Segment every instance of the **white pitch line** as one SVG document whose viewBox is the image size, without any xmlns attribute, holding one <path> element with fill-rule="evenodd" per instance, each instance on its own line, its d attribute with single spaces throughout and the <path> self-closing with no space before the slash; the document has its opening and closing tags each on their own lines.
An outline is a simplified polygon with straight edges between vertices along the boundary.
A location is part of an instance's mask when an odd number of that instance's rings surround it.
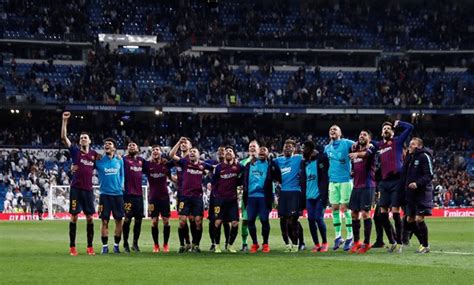
<svg viewBox="0 0 474 285">
<path fill-rule="evenodd" d="M 459 252 L 443 251 L 430 251 L 433 253 L 447 254 L 458 255 L 474 255 L 474 252 Z"/>
</svg>

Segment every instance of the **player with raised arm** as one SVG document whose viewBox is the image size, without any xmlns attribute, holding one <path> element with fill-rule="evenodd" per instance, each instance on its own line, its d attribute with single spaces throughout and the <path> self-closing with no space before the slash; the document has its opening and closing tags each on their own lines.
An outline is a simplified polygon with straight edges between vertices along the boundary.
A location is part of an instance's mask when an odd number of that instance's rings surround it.
<svg viewBox="0 0 474 285">
<path fill-rule="evenodd" d="M 167 178 L 171 175 L 170 170 L 174 166 L 174 161 L 168 161 L 162 157 L 161 149 L 159 145 L 152 145 L 152 152 L 150 161 L 144 161 L 143 171 L 147 177 L 149 186 L 148 207 L 149 214 L 152 219 L 151 231 L 154 244 L 153 249 L 153 253 L 161 252 L 158 239 L 159 233 L 158 225 L 159 221 L 160 214 L 163 222 L 163 252 L 169 252 L 169 248 L 168 244 L 170 233 L 169 216 L 170 218 L 170 198 L 168 193 Z"/>
<path fill-rule="evenodd" d="M 326 145 L 324 151 L 329 160 L 329 169 L 328 173 L 329 177 L 329 201 L 331 205 L 333 213 L 333 223 L 335 231 L 335 238 L 333 250 L 337 250 L 344 242 L 344 251 L 350 250 L 353 241 L 352 220 L 351 214 L 347 206 L 349 203 L 352 190 L 351 171 L 351 164 L 349 154 L 354 141 L 342 138 L 342 132 L 339 126 L 334 125 L 330 127 L 329 132 L 330 143 Z M 345 243 L 342 237 L 340 212 L 343 212 L 346 224 L 347 237 Z"/>
<path fill-rule="evenodd" d="M 202 196 L 203 196 L 203 191 L 202 184 L 204 172 L 206 170 L 212 171 L 213 169 L 212 165 L 199 161 L 199 150 L 196 148 L 191 148 L 189 152 L 189 159 L 179 157 L 176 154 L 181 144 L 186 142 L 186 138 L 182 137 L 171 150 L 169 155 L 182 169 L 182 195 L 179 202 L 178 209 L 179 218 L 180 220 L 178 232 L 180 240 L 180 244 L 184 244 L 184 235 L 183 231 L 187 219 L 195 218 L 196 228 L 192 233 L 193 242 L 192 247 L 192 252 L 200 252 L 199 244 L 202 237 L 202 220 L 204 208 Z M 184 252 L 185 248 L 181 245 L 179 252 Z"/>
<path fill-rule="evenodd" d="M 352 222 L 354 237 L 354 243 L 350 251 L 352 253 L 358 253 L 362 254 L 367 252 L 371 247 L 370 242 L 370 238 L 372 227 L 372 221 L 370 216 L 370 212 L 374 199 L 376 183 L 375 180 L 375 148 L 371 143 L 372 133 L 368 130 L 362 130 L 359 135 L 358 142 L 352 146 L 350 157 L 351 157 L 353 169 L 354 186 L 349 203 L 349 208 L 352 212 Z M 360 243 L 360 226 L 361 228 L 360 214 L 362 215 L 364 226 L 364 242 Z"/>
<path fill-rule="evenodd" d="M 72 144 L 67 135 L 67 129 L 68 121 L 71 116 L 71 112 L 64 112 L 62 116 L 61 138 L 65 146 L 69 149 L 75 170 L 70 187 L 70 206 L 69 211 L 71 215 L 69 226 L 70 250 L 70 255 L 74 256 L 78 255 L 75 243 L 78 214 L 83 211 L 86 216 L 87 226 L 86 225 L 87 245 L 87 255 L 95 255 L 93 244 L 94 228 L 92 215 L 95 213 L 94 201 L 95 199 L 93 189 L 92 181 L 94 165 L 98 155 L 95 151 L 90 149 L 91 139 L 88 133 L 82 132 L 79 139 L 79 147 Z"/>
<path fill-rule="evenodd" d="M 108 245 L 108 232 L 110 216 L 112 214 L 115 221 L 114 246 L 113 249 L 115 253 L 120 253 L 119 247 L 122 231 L 122 219 L 124 216 L 124 203 L 123 199 L 124 183 L 124 171 L 123 160 L 116 155 L 117 142 L 112 138 L 106 138 L 104 141 L 104 150 L 105 154 L 101 159 L 96 161 L 96 168 L 98 173 L 100 184 L 99 211 L 99 215 L 102 222 L 101 230 L 102 248 L 102 254 L 106 254 L 109 252 Z"/>
<path fill-rule="evenodd" d="M 379 203 L 381 210 L 381 218 L 385 231 L 390 243 L 389 252 L 402 252 L 402 222 L 399 209 L 403 206 L 405 198 L 405 191 L 400 184 L 400 173 L 403 162 L 403 150 L 404 144 L 413 130 L 413 125 L 409 123 L 397 120 L 393 124 L 390 122 L 384 122 L 382 125 L 382 133 L 383 140 L 376 144 L 380 160 L 381 178 L 379 185 L 380 196 Z M 389 212 L 391 209 L 395 226 L 395 233 L 393 233 L 391 224 L 389 218 Z M 395 128 L 400 127 L 404 130 L 399 136 L 395 137 Z"/>
<path fill-rule="evenodd" d="M 132 250 L 136 252 L 140 252 L 138 242 L 141 231 L 141 226 L 144 215 L 142 181 L 144 159 L 138 155 L 139 153 L 139 149 L 137 143 L 133 141 L 128 143 L 127 150 L 127 155 L 123 156 L 123 160 L 125 175 L 125 181 L 124 204 L 125 217 L 123 225 L 123 240 L 124 252 L 130 253 L 130 249 L 128 240 L 132 218 L 135 220 L 133 230 L 133 239 Z"/>
</svg>

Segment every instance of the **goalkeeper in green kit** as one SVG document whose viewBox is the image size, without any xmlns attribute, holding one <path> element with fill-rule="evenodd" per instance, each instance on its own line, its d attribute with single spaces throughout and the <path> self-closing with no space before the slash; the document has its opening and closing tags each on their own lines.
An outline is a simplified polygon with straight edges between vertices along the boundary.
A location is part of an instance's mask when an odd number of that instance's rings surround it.
<svg viewBox="0 0 474 285">
<path fill-rule="evenodd" d="M 241 251 L 248 251 L 247 239 L 249 234 L 248 228 L 247 217 L 247 211 L 242 199 L 241 203 L 242 221 L 241 229 L 242 241 L 242 247 Z M 249 143 L 248 151 L 249 155 L 246 159 L 244 159 L 239 163 L 243 166 L 246 166 L 252 159 L 253 158 L 258 156 L 259 150 L 259 146 L 258 141 L 254 140 Z"/>
</svg>

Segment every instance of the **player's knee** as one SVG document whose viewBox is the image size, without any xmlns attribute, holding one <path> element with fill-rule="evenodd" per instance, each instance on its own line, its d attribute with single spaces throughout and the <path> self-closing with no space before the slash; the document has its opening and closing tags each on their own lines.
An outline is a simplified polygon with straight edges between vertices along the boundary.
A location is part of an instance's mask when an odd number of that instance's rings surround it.
<svg viewBox="0 0 474 285">
<path fill-rule="evenodd" d="M 388 211 L 388 209 L 384 207 L 381 207 L 380 210 L 381 213 L 387 213 Z"/>
<path fill-rule="evenodd" d="M 78 219 L 78 215 L 71 215 L 71 222 L 76 223 Z"/>
<path fill-rule="evenodd" d="M 332 210 L 340 210 L 340 205 L 338 204 L 333 204 L 332 206 L 331 204 Z"/>
<path fill-rule="evenodd" d="M 419 216 L 418 214 L 415 218 L 415 221 L 418 223 L 420 223 L 424 221 L 424 216 Z"/>
<path fill-rule="evenodd" d="M 352 211 L 351 216 L 353 220 L 355 220 L 359 219 L 359 212 L 357 211 Z"/>
<path fill-rule="evenodd" d="M 392 207 L 391 209 L 392 213 L 399 213 L 400 212 L 400 208 L 398 207 Z"/>
<path fill-rule="evenodd" d="M 366 211 L 362 211 L 362 213 L 361 214 L 363 219 L 365 220 L 370 218 L 370 213 Z"/>
<path fill-rule="evenodd" d="M 102 220 L 102 224 L 103 228 L 108 229 L 109 221 L 107 220 Z"/>
<path fill-rule="evenodd" d="M 239 226 L 239 221 L 232 221 L 231 226 L 235 228 Z"/>
<path fill-rule="evenodd" d="M 153 219 L 152 222 L 152 227 L 157 227 L 158 223 L 158 220 L 157 219 Z"/>
<path fill-rule="evenodd" d="M 407 222 L 410 223 L 412 223 L 416 221 L 415 217 L 413 216 L 408 216 L 407 218 Z"/>
<path fill-rule="evenodd" d="M 166 226 L 170 225 L 169 224 L 169 219 L 168 218 L 164 218 L 163 220 L 163 224 Z"/>
<path fill-rule="evenodd" d="M 344 211 L 343 212 L 347 210 L 347 205 L 343 204 L 342 203 L 339 207 L 340 211 Z"/>
<path fill-rule="evenodd" d="M 214 226 L 215 225 L 217 227 L 221 226 L 222 222 L 222 220 L 215 220 Z"/>
</svg>

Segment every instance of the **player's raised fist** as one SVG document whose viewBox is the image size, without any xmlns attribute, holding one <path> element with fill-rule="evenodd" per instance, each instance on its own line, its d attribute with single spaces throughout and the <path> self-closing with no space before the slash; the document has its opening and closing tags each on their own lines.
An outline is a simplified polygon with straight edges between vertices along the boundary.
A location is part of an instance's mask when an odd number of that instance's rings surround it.
<svg viewBox="0 0 474 285">
<path fill-rule="evenodd" d="M 62 117 L 62 118 L 67 120 L 68 119 L 70 118 L 71 114 L 70 112 L 63 112 Z"/>
</svg>

